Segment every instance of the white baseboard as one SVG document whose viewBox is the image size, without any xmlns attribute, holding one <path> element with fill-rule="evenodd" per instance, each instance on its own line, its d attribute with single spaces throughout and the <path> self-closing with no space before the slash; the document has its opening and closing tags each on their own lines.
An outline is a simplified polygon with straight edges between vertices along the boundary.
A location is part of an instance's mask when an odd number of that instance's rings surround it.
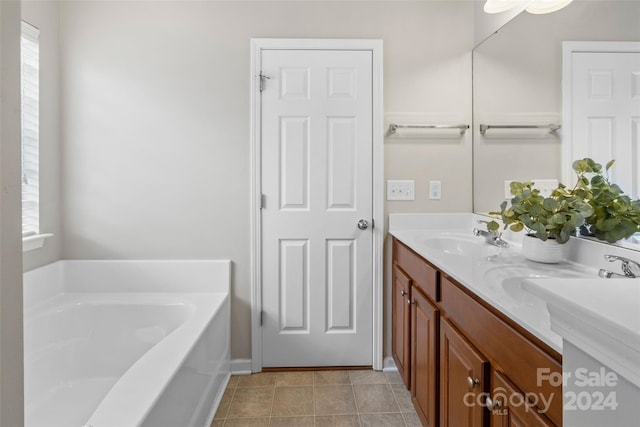
<svg viewBox="0 0 640 427">
<path fill-rule="evenodd" d="M 385 357 L 384 360 L 383 372 L 397 372 L 398 370 L 392 357 Z"/>
<path fill-rule="evenodd" d="M 251 359 L 233 359 L 230 363 L 231 375 L 250 375 L 252 372 L 252 366 Z"/>
</svg>

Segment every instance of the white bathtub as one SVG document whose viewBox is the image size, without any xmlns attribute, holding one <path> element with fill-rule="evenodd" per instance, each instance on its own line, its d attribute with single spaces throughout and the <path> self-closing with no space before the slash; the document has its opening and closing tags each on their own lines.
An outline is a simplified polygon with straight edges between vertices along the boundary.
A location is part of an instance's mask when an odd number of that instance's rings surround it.
<svg viewBox="0 0 640 427">
<path fill-rule="evenodd" d="M 24 273 L 25 399 L 25 424 L 29 427 L 79 426 L 106 427 L 151 426 L 209 426 L 229 378 L 229 261 L 70 261 L 64 260 Z"/>
</svg>

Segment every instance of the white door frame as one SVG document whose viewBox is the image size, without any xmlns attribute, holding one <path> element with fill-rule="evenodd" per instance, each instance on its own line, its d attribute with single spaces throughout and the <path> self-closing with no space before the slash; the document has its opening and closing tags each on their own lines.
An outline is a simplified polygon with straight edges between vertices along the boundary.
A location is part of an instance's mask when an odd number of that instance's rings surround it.
<svg viewBox="0 0 640 427">
<path fill-rule="evenodd" d="M 262 308 L 261 245 L 261 124 L 261 106 L 259 90 L 260 81 L 261 51 L 279 49 L 324 50 L 355 50 L 372 52 L 372 81 L 373 169 L 373 286 L 372 316 L 373 326 L 372 348 L 373 354 L 373 369 L 381 370 L 383 366 L 383 230 L 384 223 L 383 198 L 384 173 L 383 168 L 383 77 L 382 40 L 350 39 L 269 39 L 255 38 L 251 40 L 250 93 L 251 116 L 250 121 L 250 163 L 251 185 L 250 195 L 251 227 L 251 312 L 252 372 L 262 371 L 262 342 L 261 319 Z"/>
<path fill-rule="evenodd" d="M 566 185 L 570 185 L 575 179 L 572 167 L 572 162 L 577 159 L 571 159 L 573 149 L 572 122 L 572 77 L 573 73 L 572 60 L 572 54 L 576 52 L 608 53 L 625 52 L 640 52 L 640 42 L 604 41 L 566 41 L 562 43 L 562 160 L 562 177 L 563 181 Z"/>
</svg>

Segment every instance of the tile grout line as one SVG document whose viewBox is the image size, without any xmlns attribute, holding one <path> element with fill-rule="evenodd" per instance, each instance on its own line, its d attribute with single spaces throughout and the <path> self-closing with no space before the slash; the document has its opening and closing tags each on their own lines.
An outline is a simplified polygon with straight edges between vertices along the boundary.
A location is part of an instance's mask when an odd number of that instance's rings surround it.
<svg viewBox="0 0 640 427">
<path fill-rule="evenodd" d="M 353 381 L 351 374 L 351 370 L 348 373 L 349 378 L 349 382 L 350 384 L 356 410 L 356 414 L 358 422 L 358 425 L 361 426 L 362 424 L 360 414 L 360 408 L 359 408 L 355 392 Z"/>
<path fill-rule="evenodd" d="M 225 423 L 226 425 L 226 420 L 228 419 L 229 411 L 230 411 L 233 400 L 234 400 L 237 389 L 237 384 L 236 382 L 236 387 L 231 387 L 233 388 L 230 399 L 229 404 L 226 411 L 224 415 L 223 422 L 223 427 Z"/>
<path fill-rule="evenodd" d="M 274 406 L 275 406 L 275 396 L 278 385 L 278 378 L 280 374 L 276 372 L 275 374 L 274 372 L 274 384 L 272 400 L 270 413 L 268 419 L 268 425 L 271 426 L 272 422 Z"/>
<path fill-rule="evenodd" d="M 278 381 L 279 373 L 275 373 L 274 378 L 274 383 L 272 399 L 271 404 L 271 408 L 270 413 L 268 419 L 268 425 L 271 426 L 272 422 L 273 415 L 273 411 L 275 404 L 275 398 L 276 390 L 278 386 Z"/>
<path fill-rule="evenodd" d="M 393 386 L 390 382 L 388 376 L 387 379 L 388 385 L 392 393 L 392 395 L 400 413 L 405 427 L 407 427 L 407 423 L 406 418 L 399 403 L 397 394 L 396 393 Z"/>
<path fill-rule="evenodd" d="M 315 393 L 316 395 L 315 384 L 315 372 L 312 372 L 312 394 L 313 414 L 313 423 L 314 427 L 316 427 L 317 423 L 316 414 L 316 398 Z"/>
<path fill-rule="evenodd" d="M 407 418 L 405 414 L 400 406 L 398 399 L 398 396 L 393 386 L 390 383 L 390 385 L 394 399 L 395 400 L 402 417 L 405 427 L 408 427 Z M 404 386 L 404 383 L 401 384 Z M 412 405 L 414 404 L 411 401 Z"/>
<path fill-rule="evenodd" d="M 228 405 L 224 414 L 222 418 L 218 418 L 222 420 L 222 425 L 224 426 L 228 417 L 229 412 L 231 408 L 231 405 L 234 399 L 236 390 L 236 387 L 229 387 L 229 382 L 228 382 L 226 387 L 225 392 L 230 391 L 230 397 Z M 214 421 L 215 419 L 215 413 L 214 415 Z M 233 389 L 234 390 L 229 390 L 229 389 Z"/>
<path fill-rule="evenodd" d="M 315 376 L 315 371 L 312 371 L 312 393 L 313 411 L 314 415 L 313 422 L 314 427 L 318 426 L 317 425 L 316 414 L 316 397 Z"/>
<path fill-rule="evenodd" d="M 406 418 L 402 412 L 402 407 L 401 409 L 400 405 L 398 401 L 398 398 L 395 391 L 391 385 L 389 385 L 390 388 L 396 404 L 401 415 L 405 427 L 407 427 L 407 423 Z"/>
</svg>

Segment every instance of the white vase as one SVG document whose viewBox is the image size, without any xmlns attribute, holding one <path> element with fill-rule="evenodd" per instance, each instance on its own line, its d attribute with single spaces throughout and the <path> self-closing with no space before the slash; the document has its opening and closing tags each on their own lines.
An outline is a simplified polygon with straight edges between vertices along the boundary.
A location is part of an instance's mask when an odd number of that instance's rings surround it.
<svg viewBox="0 0 640 427">
<path fill-rule="evenodd" d="M 525 235 L 523 239 L 522 249 L 522 253 L 524 257 L 532 261 L 543 263 L 557 263 L 561 261 L 565 258 L 565 251 L 566 245 L 557 243 L 556 239 L 548 239 L 544 241 L 532 235 Z"/>
</svg>

